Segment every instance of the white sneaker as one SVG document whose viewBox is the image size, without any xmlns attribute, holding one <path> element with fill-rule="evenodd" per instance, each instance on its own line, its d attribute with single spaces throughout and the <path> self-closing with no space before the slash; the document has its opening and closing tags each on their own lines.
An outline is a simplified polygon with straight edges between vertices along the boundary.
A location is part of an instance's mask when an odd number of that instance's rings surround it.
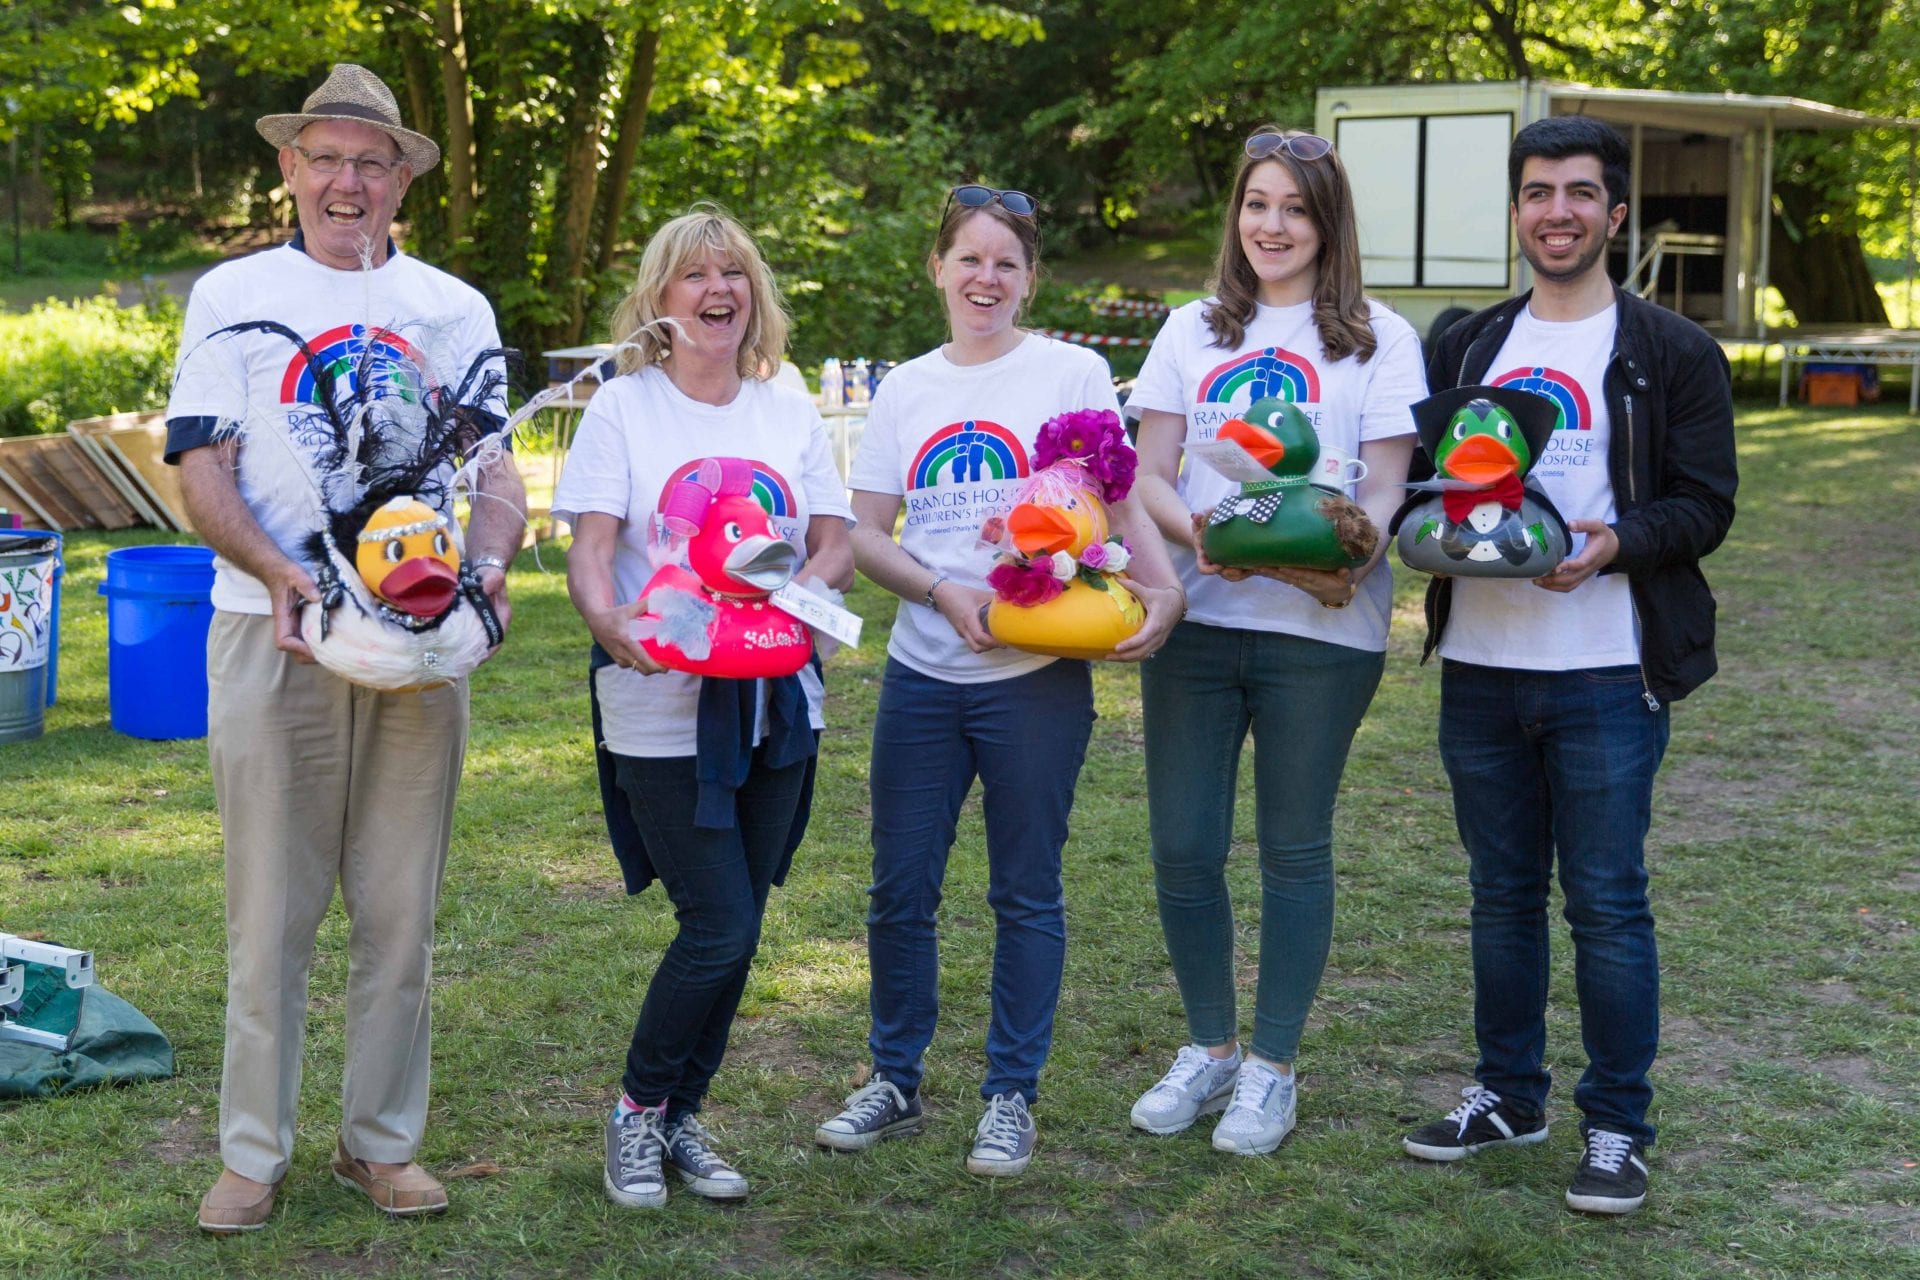
<svg viewBox="0 0 1920 1280">
<path fill-rule="evenodd" d="M 1243 1063 L 1238 1073 L 1232 1100 L 1212 1136 L 1212 1146 L 1218 1150 L 1245 1155 L 1261 1155 L 1274 1151 L 1294 1126 L 1296 1107 L 1296 1078 L 1292 1073 L 1282 1074 L 1263 1062 L 1250 1060 Z"/>
<path fill-rule="evenodd" d="M 1242 1062 L 1238 1046 L 1229 1058 L 1215 1058 L 1203 1046 L 1191 1044 L 1182 1047 L 1167 1074 L 1135 1102 L 1130 1115 L 1132 1126 L 1154 1135 L 1174 1134 L 1189 1128 L 1200 1115 L 1218 1112 L 1226 1107 Z"/>
</svg>

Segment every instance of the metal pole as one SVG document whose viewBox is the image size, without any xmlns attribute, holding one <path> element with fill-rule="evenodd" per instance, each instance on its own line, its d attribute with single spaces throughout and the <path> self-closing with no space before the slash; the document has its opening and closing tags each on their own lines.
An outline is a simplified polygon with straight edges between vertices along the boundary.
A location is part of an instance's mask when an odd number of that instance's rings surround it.
<svg viewBox="0 0 1920 1280">
<path fill-rule="evenodd" d="M 1765 293 L 1769 285 L 1774 149 L 1774 114 L 1770 109 L 1765 115 L 1761 168 L 1762 185 L 1759 228 L 1760 234 L 1760 257 L 1754 304 L 1757 335 L 1764 347 L 1767 337 L 1765 310 Z M 1785 349 L 1783 345 L 1782 358 L 1784 367 Z"/>
<path fill-rule="evenodd" d="M 1642 232 L 1641 209 L 1643 141 L 1643 125 L 1636 123 L 1631 128 L 1631 158 L 1629 204 L 1629 243 L 1627 260 L 1630 274 L 1636 271 L 1641 258 L 1641 240 Z M 1625 286 L 1633 290 L 1640 283 L 1631 274 Z M 1653 296 L 1657 300 L 1657 282 Z"/>
<path fill-rule="evenodd" d="M 1915 231 L 1916 215 L 1920 213 L 1920 191 L 1916 191 L 1916 148 L 1920 148 L 1920 129 L 1910 126 L 1908 130 L 1909 142 L 1907 173 L 1907 195 L 1909 203 L 1909 213 L 1906 231 L 1906 288 L 1905 327 L 1916 328 L 1915 304 L 1915 283 L 1916 261 Z"/>
<path fill-rule="evenodd" d="M 14 273 L 17 277 L 23 274 L 22 221 L 19 156 L 19 134 L 17 126 L 9 143 L 10 159 Z M 1911 250 L 1911 236 L 1908 243 Z M 1909 274 L 1911 286 L 1911 269 Z"/>
</svg>

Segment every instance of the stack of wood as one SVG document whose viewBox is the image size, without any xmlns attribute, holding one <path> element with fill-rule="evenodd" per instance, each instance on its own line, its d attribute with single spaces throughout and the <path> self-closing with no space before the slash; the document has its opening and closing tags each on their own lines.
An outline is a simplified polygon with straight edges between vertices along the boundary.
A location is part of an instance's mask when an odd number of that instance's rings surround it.
<svg viewBox="0 0 1920 1280">
<path fill-rule="evenodd" d="M 164 463 L 165 428 L 162 413 L 121 413 L 71 422 L 65 435 L 0 438 L 0 509 L 15 512 L 34 527 L 57 531 L 95 528 L 113 530 L 146 525 L 169 531 L 191 532 L 175 470 Z"/>
</svg>

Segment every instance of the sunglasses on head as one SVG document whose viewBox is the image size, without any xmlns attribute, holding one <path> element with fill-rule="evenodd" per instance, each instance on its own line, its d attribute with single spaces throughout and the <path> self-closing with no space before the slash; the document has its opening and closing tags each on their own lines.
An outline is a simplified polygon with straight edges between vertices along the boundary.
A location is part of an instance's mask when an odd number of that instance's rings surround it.
<svg viewBox="0 0 1920 1280">
<path fill-rule="evenodd" d="M 1016 190 L 1004 190 L 977 184 L 967 184 L 951 188 L 940 219 L 942 226 L 953 204 L 957 203 L 966 208 L 981 208 L 997 202 L 1011 215 L 1032 218 L 1038 205 L 1032 196 Z"/>
<path fill-rule="evenodd" d="M 1245 144 L 1245 154 L 1256 161 L 1270 158 L 1283 150 L 1296 161 L 1309 162 L 1325 158 L 1333 149 L 1333 144 L 1324 138 L 1304 132 L 1286 133 L 1261 132 L 1249 137 Z"/>
</svg>

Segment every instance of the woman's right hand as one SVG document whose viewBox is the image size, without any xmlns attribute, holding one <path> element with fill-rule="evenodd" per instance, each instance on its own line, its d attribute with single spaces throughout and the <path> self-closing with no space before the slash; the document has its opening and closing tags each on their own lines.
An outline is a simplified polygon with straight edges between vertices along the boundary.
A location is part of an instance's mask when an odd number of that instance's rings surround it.
<svg viewBox="0 0 1920 1280">
<path fill-rule="evenodd" d="M 969 587 L 950 579 L 939 583 L 934 592 L 934 605 L 973 652 L 978 653 L 1005 646 L 990 634 L 985 625 L 985 609 L 995 599 L 991 592 Z"/>
<path fill-rule="evenodd" d="M 632 620 L 647 610 L 647 601 L 645 596 L 634 602 L 593 611 L 585 617 L 593 638 L 618 666 L 650 675 L 669 669 L 649 656 L 632 637 Z"/>
<path fill-rule="evenodd" d="M 1212 507 L 1206 511 L 1191 513 L 1192 530 L 1191 547 L 1196 559 L 1196 567 L 1201 574 L 1219 576 L 1230 582 L 1239 582 L 1254 574 L 1246 568 L 1218 566 L 1208 558 L 1204 549 L 1204 531 L 1212 513 Z"/>
</svg>

